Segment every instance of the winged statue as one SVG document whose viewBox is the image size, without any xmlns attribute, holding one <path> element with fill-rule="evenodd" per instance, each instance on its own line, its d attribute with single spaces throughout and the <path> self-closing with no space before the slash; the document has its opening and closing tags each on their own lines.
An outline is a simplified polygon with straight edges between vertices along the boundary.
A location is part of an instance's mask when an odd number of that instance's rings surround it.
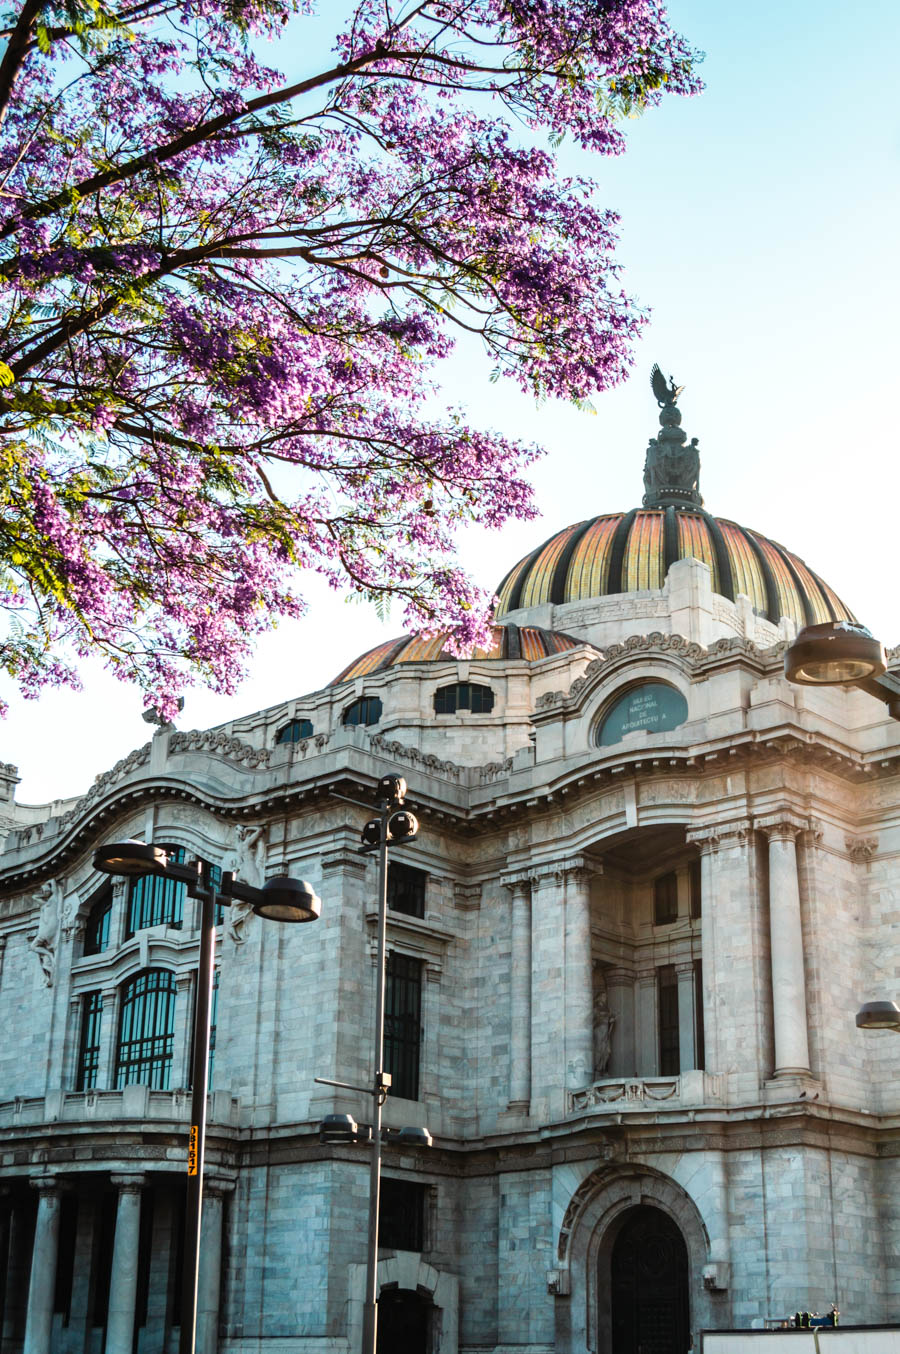
<svg viewBox="0 0 900 1354">
<path fill-rule="evenodd" d="M 671 376 L 668 384 L 658 364 L 654 364 L 651 373 L 651 384 L 653 392 L 660 406 L 667 404 L 674 404 L 685 387 L 676 385 L 674 380 Z"/>
</svg>

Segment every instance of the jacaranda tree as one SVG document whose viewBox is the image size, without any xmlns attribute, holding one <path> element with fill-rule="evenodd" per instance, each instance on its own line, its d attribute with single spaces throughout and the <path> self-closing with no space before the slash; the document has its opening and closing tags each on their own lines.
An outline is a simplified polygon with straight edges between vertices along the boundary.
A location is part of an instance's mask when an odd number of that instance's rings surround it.
<svg viewBox="0 0 900 1354">
<path fill-rule="evenodd" d="M 309 0 L 25 0 L 3 19 L 6 48 L 0 64 L 0 457 L 0 593 L 6 617 L 1 663 L 29 695 L 48 682 L 74 681 L 76 656 L 98 651 L 168 714 L 184 683 L 199 676 L 220 690 L 233 690 L 255 633 L 302 610 L 302 571 L 311 569 L 372 599 L 399 598 L 409 627 L 451 627 L 460 651 L 485 637 L 490 605 L 453 562 L 453 531 L 464 520 L 495 526 L 533 511 L 521 472 L 535 450 L 467 425 L 458 410 L 435 416 L 434 369 L 460 332 L 477 335 L 495 372 L 537 395 L 585 400 L 623 376 L 642 315 L 621 289 L 613 256 L 616 218 L 594 204 L 591 183 L 560 177 L 551 148 L 565 135 L 604 155 L 622 150 L 621 119 L 671 92 L 694 91 L 693 56 L 652 0 L 363 0 L 353 9 L 328 61 L 308 74 Z"/>
</svg>

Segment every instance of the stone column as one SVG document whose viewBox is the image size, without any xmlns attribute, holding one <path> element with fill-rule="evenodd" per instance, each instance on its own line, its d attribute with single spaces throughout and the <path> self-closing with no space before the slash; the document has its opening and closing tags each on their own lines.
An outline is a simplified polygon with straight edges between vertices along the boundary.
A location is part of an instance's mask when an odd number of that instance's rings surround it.
<svg viewBox="0 0 900 1354">
<path fill-rule="evenodd" d="M 224 1194 L 234 1189 L 234 1181 L 211 1177 L 204 1182 L 202 1227 L 197 1296 L 197 1333 L 196 1348 L 197 1354 L 217 1354 L 220 1304 Z"/>
<path fill-rule="evenodd" d="M 803 826 L 784 816 L 776 821 L 764 820 L 759 824 L 768 837 L 769 875 L 769 901 L 774 1038 L 775 1044 L 775 1076 L 810 1075 L 804 957 L 796 847 L 796 839 Z"/>
<path fill-rule="evenodd" d="M 531 1094 L 531 880 L 523 875 L 503 882 L 510 895 L 511 921 L 509 1042 L 509 1072 L 508 1107 L 510 1111 L 528 1113 Z"/>
<path fill-rule="evenodd" d="M 606 979 L 610 1010 L 615 1019 L 612 1031 L 612 1046 L 608 1077 L 632 1077 L 636 1074 L 635 1051 L 635 1029 L 634 972 L 623 967 L 606 968 Z"/>
<path fill-rule="evenodd" d="M 562 866 L 565 880 L 565 1029 L 566 1085 L 571 1091 L 591 1085 L 593 1078 L 593 981 L 591 939 L 590 872 L 582 860 Z"/>
<path fill-rule="evenodd" d="M 684 1072 L 695 1069 L 697 1064 L 696 1051 L 696 1023 L 694 984 L 694 966 L 692 961 L 676 964 L 676 972 L 678 987 L 679 1041 L 679 1061 L 680 1071 Z"/>
<path fill-rule="evenodd" d="M 47 1176 L 30 1180 L 32 1186 L 40 1192 L 32 1255 L 23 1354 L 52 1354 L 51 1340 L 60 1219 L 60 1185 L 57 1177 Z"/>
<path fill-rule="evenodd" d="M 655 966 L 639 970 L 636 975 L 635 999 L 636 1015 L 636 1075 L 643 1078 L 657 1075 L 659 1060 L 659 1043 L 657 1019 L 657 972 Z"/>
<path fill-rule="evenodd" d="M 97 1061 L 97 1091 L 114 1091 L 116 1084 L 116 1057 L 119 1034 L 119 989 L 114 986 L 100 988 L 103 999 L 103 1012 L 100 1025 L 100 1056 Z"/>
<path fill-rule="evenodd" d="M 146 1179 L 142 1174 L 112 1175 L 111 1182 L 119 1189 L 111 1272 L 105 1354 L 131 1354 L 133 1343 L 140 1229 L 141 1189 Z"/>
</svg>

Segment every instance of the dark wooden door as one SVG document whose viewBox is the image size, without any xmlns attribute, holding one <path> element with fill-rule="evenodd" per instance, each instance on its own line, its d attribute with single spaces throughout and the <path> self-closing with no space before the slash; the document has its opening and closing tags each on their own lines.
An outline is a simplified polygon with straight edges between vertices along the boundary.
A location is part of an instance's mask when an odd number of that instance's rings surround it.
<svg viewBox="0 0 900 1354">
<path fill-rule="evenodd" d="M 686 1354 L 689 1343 L 688 1263 L 686 1246 L 678 1228 L 666 1214 L 649 1206 L 637 1207 L 624 1224 L 613 1246 L 611 1264 L 612 1354 Z"/>
<path fill-rule="evenodd" d="M 431 1305 L 416 1292 L 402 1289 L 383 1289 L 379 1295 L 377 1327 L 377 1354 L 429 1354 L 429 1329 Z"/>
</svg>

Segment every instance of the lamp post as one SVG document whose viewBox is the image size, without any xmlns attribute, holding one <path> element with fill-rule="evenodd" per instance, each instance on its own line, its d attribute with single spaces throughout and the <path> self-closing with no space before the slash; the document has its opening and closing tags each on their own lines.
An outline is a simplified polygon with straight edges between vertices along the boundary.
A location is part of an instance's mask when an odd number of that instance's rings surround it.
<svg viewBox="0 0 900 1354">
<path fill-rule="evenodd" d="M 414 815 L 402 808 L 407 792 L 407 782 L 400 775 L 385 775 L 378 783 L 378 817 L 370 820 L 362 830 L 360 854 L 379 853 L 376 976 L 376 994 L 373 1083 L 371 1087 L 359 1087 L 318 1077 L 316 1082 L 371 1094 L 373 1102 L 372 1126 L 360 1125 L 349 1115 L 328 1115 L 320 1127 L 320 1141 L 334 1143 L 366 1142 L 370 1144 L 370 1179 L 368 1217 L 366 1282 L 363 1319 L 362 1354 L 375 1354 L 377 1335 L 377 1260 L 380 1202 L 381 1153 L 384 1134 L 382 1128 L 382 1108 L 391 1084 L 391 1075 L 384 1070 L 388 845 L 413 839 L 418 831 L 418 822 Z M 412 1127 L 388 1132 L 396 1141 L 414 1147 L 431 1146 L 432 1139 L 426 1128 Z"/>
<path fill-rule="evenodd" d="M 856 687 L 874 696 L 886 704 L 890 717 L 900 720 L 900 679 L 887 672 L 887 664 L 883 646 L 865 627 L 855 622 L 839 621 L 809 626 L 801 630 L 784 654 L 784 673 L 788 681 L 797 684 L 819 686 L 839 685 Z"/>
<path fill-rule="evenodd" d="M 259 889 L 234 878 L 232 872 L 224 872 L 218 889 L 211 884 L 208 864 L 199 860 L 183 864 L 170 859 L 164 849 L 139 841 L 126 841 L 105 846 L 94 852 L 94 869 L 113 875 L 134 877 L 150 875 L 186 883 L 188 896 L 201 902 L 200 937 L 196 1007 L 192 1048 L 192 1096 L 187 1161 L 187 1181 L 179 1354 L 196 1354 L 197 1296 L 205 1148 L 210 1026 L 215 938 L 215 903 L 229 906 L 235 899 L 249 903 L 258 916 L 284 922 L 306 922 L 318 919 L 322 905 L 311 884 L 285 876 L 273 877 Z"/>
</svg>

